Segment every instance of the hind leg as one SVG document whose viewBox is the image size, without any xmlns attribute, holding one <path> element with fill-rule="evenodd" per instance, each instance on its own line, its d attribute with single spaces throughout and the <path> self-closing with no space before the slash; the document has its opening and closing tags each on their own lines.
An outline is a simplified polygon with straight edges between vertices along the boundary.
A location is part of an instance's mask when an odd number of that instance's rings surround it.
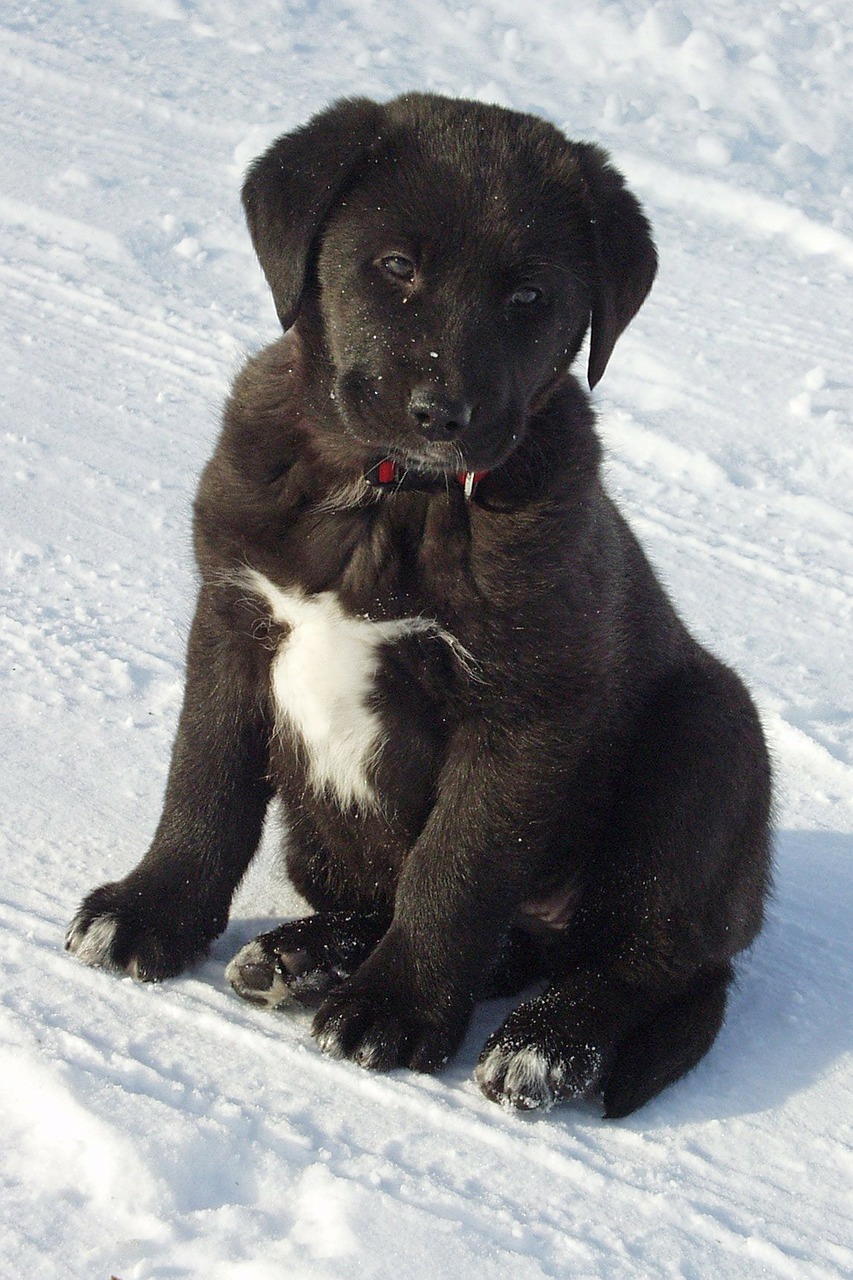
<svg viewBox="0 0 853 1280">
<path fill-rule="evenodd" d="M 621 1118 L 634 1111 L 693 1067 L 711 1046 L 722 1023 L 731 971 L 729 966 L 701 975 L 680 995 L 656 1004 L 650 993 L 633 990 L 614 977 L 582 970 L 517 1008 L 486 1043 L 474 1073 L 480 1086 L 489 1099 L 520 1110 L 547 1109 L 559 1101 L 603 1095 L 606 1118 Z"/>
<path fill-rule="evenodd" d="M 489 1098 L 520 1108 L 547 1106 L 560 1099 L 602 1092 L 608 1116 L 626 1115 L 694 1066 L 712 1044 L 722 1022 L 733 956 L 751 942 L 760 927 L 769 874 L 769 769 L 760 728 L 749 698 L 732 672 L 709 659 L 668 679 L 649 703 L 633 743 L 629 762 L 615 792 L 610 826 L 603 834 L 601 852 L 589 868 L 582 898 L 566 939 L 563 964 L 556 957 L 552 986 L 541 996 L 520 1006 L 487 1043 L 477 1068 L 477 1079 Z"/>
<path fill-rule="evenodd" d="M 647 1001 L 614 976 L 592 970 L 580 970 L 551 985 L 545 992 L 517 1007 L 486 1043 L 474 1074 L 483 1092 L 492 1100 L 519 1109 L 549 1108 L 556 1102 L 597 1093 L 613 1059 L 620 1038 L 632 1029 L 647 1010 Z"/>
<path fill-rule="evenodd" d="M 612 1067 L 602 1089 L 606 1118 L 617 1119 L 632 1113 L 696 1065 L 712 1045 L 721 1027 L 725 1013 L 728 989 L 733 977 L 731 965 L 699 974 L 687 991 L 654 1009 L 618 1046 Z"/>
</svg>

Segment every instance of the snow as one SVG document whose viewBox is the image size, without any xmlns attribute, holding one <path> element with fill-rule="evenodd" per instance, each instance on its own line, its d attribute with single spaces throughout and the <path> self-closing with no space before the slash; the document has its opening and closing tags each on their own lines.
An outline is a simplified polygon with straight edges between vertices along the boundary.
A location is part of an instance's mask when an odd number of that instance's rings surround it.
<svg viewBox="0 0 853 1280">
<path fill-rule="evenodd" d="M 853 761 L 851 755 L 853 208 L 853 35 L 846 0 L 525 0 L 254 0 L 23 0 L 0 18 L 0 127 L 4 159 L 0 205 L 0 533 L 3 545 L 0 952 L 0 1276 L 44 1280 L 303 1280 L 635 1278 L 826 1280 L 852 1274 Z M 696 1072 L 626 1121 L 605 1123 L 587 1104 L 523 1118 L 488 1103 L 471 1078 L 479 1047 L 507 1006 L 483 1005 L 458 1058 L 438 1076 L 375 1075 L 321 1056 L 303 1018 L 254 1010 L 231 995 L 222 970 L 241 944 L 299 906 L 264 849 L 210 958 L 181 979 L 153 988 L 85 968 L 62 951 L 62 933 L 84 891 L 134 865 L 155 827 L 177 712 L 193 585 L 188 521 L 194 482 L 216 432 L 218 407 L 243 356 L 276 333 L 275 315 L 243 226 L 237 197 L 243 167 L 269 140 L 343 93 L 387 97 L 411 87 L 477 97 L 544 114 L 574 136 L 604 143 L 646 204 L 663 261 L 653 295 L 619 345 L 597 395 L 611 484 L 693 629 L 744 674 L 761 708 L 777 766 L 778 883 L 766 930 L 743 964 L 723 1033 Z"/>
</svg>

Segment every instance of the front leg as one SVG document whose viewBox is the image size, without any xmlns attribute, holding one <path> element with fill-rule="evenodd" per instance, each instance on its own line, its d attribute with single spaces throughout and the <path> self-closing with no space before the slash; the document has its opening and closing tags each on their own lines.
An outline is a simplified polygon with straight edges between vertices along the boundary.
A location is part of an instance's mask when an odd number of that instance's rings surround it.
<svg viewBox="0 0 853 1280">
<path fill-rule="evenodd" d="M 529 888 L 549 844 L 556 777 L 550 764 L 524 765 L 524 760 L 537 760 L 531 730 L 468 725 L 456 734 L 440 778 L 437 803 L 400 873 L 392 924 L 372 954 L 348 980 L 330 994 L 314 1019 L 314 1035 L 323 1051 L 377 1070 L 403 1066 L 434 1072 L 444 1064 L 460 1043 L 474 1002 L 494 966 L 514 913 Z"/>
<path fill-rule="evenodd" d="M 320 1048 L 334 1058 L 349 1058 L 370 1069 L 385 1070 L 400 1066 L 431 1073 L 443 1067 L 463 1037 L 475 995 L 451 972 L 436 974 L 433 982 L 413 941 L 400 926 L 392 926 L 376 949 L 351 978 L 327 997 L 314 1019 L 313 1032 Z"/>
<path fill-rule="evenodd" d="M 256 849 L 271 790 L 268 778 L 268 729 L 261 677 L 241 630 L 241 603 L 226 591 L 202 588 L 189 642 L 185 696 L 174 747 L 162 816 L 150 849 L 138 866 L 123 880 L 98 887 L 85 898 L 67 932 L 66 947 L 86 964 L 128 973 L 140 980 L 158 980 L 177 974 L 195 960 L 226 925 L 232 895 Z"/>
</svg>

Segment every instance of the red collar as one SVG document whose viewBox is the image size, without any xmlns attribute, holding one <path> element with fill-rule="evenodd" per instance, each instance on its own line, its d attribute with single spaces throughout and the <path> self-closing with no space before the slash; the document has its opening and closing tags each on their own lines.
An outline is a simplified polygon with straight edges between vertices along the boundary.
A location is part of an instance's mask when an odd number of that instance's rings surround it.
<svg viewBox="0 0 853 1280">
<path fill-rule="evenodd" d="M 404 466 L 390 458 L 384 458 L 365 471 L 365 477 L 372 486 L 380 488 L 391 488 L 395 490 L 418 489 L 422 490 L 435 488 L 444 483 L 445 476 Z M 463 487 L 466 499 L 470 500 L 482 478 L 488 473 L 484 471 L 468 471 L 457 473 L 455 478 Z"/>
</svg>

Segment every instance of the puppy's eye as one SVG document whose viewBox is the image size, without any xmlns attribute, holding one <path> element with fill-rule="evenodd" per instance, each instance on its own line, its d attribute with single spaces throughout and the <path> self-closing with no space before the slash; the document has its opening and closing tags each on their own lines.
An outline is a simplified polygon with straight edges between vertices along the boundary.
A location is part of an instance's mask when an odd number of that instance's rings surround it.
<svg viewBox="0 0 853 1280">
<path fill-rule="evenodd" d="M 413 282 L 415 274 L 415 264 L 404 255 L 392 254 L 381 258 L 381 265 L 384 270 L 396 279 L 406 282 Z"/>
<path fill-rule="evenodd" d="M 540 289 L 532 287 L 521 287 L 513 291 L 508 300 L 509 305 L 515 307 L 527 307 L 539 301 L 543 297 Z"/>
</svg>

